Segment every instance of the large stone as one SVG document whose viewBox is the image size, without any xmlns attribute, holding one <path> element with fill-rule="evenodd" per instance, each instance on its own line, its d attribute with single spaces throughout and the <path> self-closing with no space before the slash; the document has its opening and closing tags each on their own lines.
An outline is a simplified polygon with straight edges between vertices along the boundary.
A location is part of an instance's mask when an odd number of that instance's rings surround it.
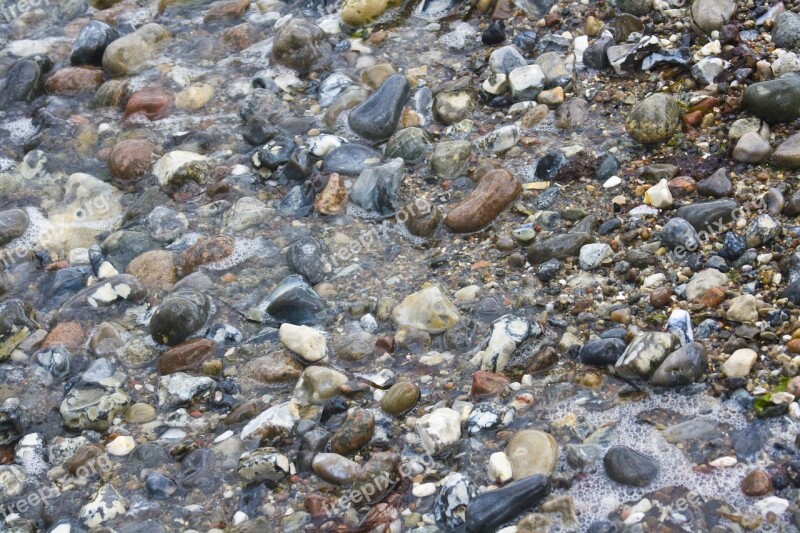
<svg viewBox="0 0 800 533">
<path fill-rule="evenodd" d="M 716 287 L 725 287 L 728 283 L 728 279 L 721 271 L 714 269 L 705 269 L 693 275 L 686 287 L 685 295 L 688 302 L 696 302 L 705 294 L 707 290 Z"/>
<path fill-rule="evenodd" d="M 695 0 L 691 6 L 691 10 L 692 20 L 694 27 L 704 33 L 711 33 L 712 31 L 719 30 L 725 25 L 732 16 L 736 9 L 736 4 L 735 0 Z"/>
<path fill-rule="evenodd" d="M 743 106 L 755 115 L 770 124 L 789 123 L 800 117 L 800 76 L 794 73 L 784 75 L 777 79 L 754 83 L 746 88 L 743 99 Z"/>
<path fill-rule="evenodd" d="M 152 172 L 157 178 L 162 188 L 167 189 L 175 188 L 189 180 L 201 182 L 210 171 L 210 165 L 206 156 L 186 151 L 176 150 L 166 154 L 160 158 L 153 166 Z"/>
<path fill-rule="evenodd" d="M 401 303 L 394 308 L 391 314 L 393 320 L 397 326 L 409 326 L 426 331 L 433 334 L 442 332 L 454 326 L 460 318 L 460 314 L 439 285 L 432 285 L 406 297 Z"/>
<path fill-rule="evenodd" d="M 117 77 L 135 74 L 144 69 L 146 64 L 152 57 L 154 52 L 150 44 L 138 33 L 132 33 L 119 38 L 108 44 L 103 53 L 102 64 L 103 69 L 110 77 Z"/>
<path fill-rule="evenodd" d="M 617 371 L 623 376 L 647 378 L 665 359 L 675 346 L 676 340 L 671 333 L 653 332 L 646 332 L 640 334 L 631 341 L 626 350 L 615 365 Z"/>
<path fill-rule="evenodd" d="M 291 18 L 275 32 L 271 54 L 272 60 L 279 64 L 295 70 L 301 74 L 305 74 L 323 65 L 329 58 L 331 51 L 331 46 L 325 33 L 316 25 L 308 21 L 298 18 Z"/>
<path fill-rule="evenodd" d="M 776 47 L 794 50 L 800 48 L 800 15 L 790 11 L 784 11 L 775 18 L 772 33 L 772 40 Z"/>
<path fill-rule="evenodd" d="M 497 319 L 492 326 L 492 332 L 484 348 L 476 354 L 476 358 L 480 358 L 482 370 L 499 373 L 504 370 L 510 357 L 519 346 L 530 336 L 536 333 L 540 333 L 540 327 L 534 325 L 526 318 L 510 315 L 506 315 Z"/>
<path fill-rule="evenodd" d="M 800 134 L 794 134 L 781 143 L 776 149 L 771 160 L 774 165 L 780 168 L 789 169 L 796 169 L 800 168 Z"/>
<path fill-rule="evenodd" d="M 119 34 L 115 28 L 102 21 L 94 20 L 83 26 L 73 44 L 70 56 L 70 62 L 74 65 L 92 65 L 101 66 L 102 64 L 104 53 L 109 44 L 119 38 Z"/>
<path fill-rule="evenodd" d="M 388 217 L 395 214 L 399 206 L 399 191 L 405 172 L 405 166 L 402 158 L 395 158 L 386 164 L 364 169 L 350 191 L 349 196 L 351 202 L 367 212 L 367 215 L 382 217 Z"/>
<path fill-rule="evenodd" d="M 703 345 L 697 342 L 692 342 L 669 354 L 653 375 L 650 380 L 653 385 L 663 387 L 676 387 L 688 385 L 696 381 L 706 370 L 708 359 L 707 353 Z"/>
<path fill-rule="evenodd" d="M 631 137 L 640 142 L 646 144 L 658 143 L 666 140 L 679 130 L 681 114 L 681 109 L 675 99 L 665 93 L 655 93 L 633 107 L 627 118 L 625 124 L 626 130 Z"/>
<path fill-rule="evenodd" d="M 287 323 L 285 323 L 280 326 L 279 335 L 281 342 L 290 350 L 298 354 L 305 361 L 311 363 L 317 362 L 325 357 L 327 353 L 326 338 L 317 330 L 307 326 L 299 326 Z"/>
<path fill-rule="evenodd" d="M 481 229 L 490 223 L 506 208 L 515 200 L 522 190 L 519 180 L 504 170 L 496 169 L 486 173 L 473 191 L 459 202 L 445 218 L 444 223 L 452 231 L 459 233 L 471 233 Z"/>
<path fill-rule="evenodd" d="M 459 141 L 442 141 L 435 146 L 431 160 L 431 170 L 435 175 L 444 179 L 452 179 L 463 175 L 467 168 L 472 149 L 471 142 L 464 140 Z"/>
<path fill-rule="evenodd" d="M 608 477 L 621 484 L 636 487 L 643 487 L 649 485 L 657 477 L 659 470 L 658 462 L 649 456 L 625 446 L 612 446 L 606 453 L 603 462 Z"/>
<path fill-rule="evenodd" d="M 353 26 L 361 26 L 378 18 L 386 11 L 389 5 L 389 0 L 346 0 L 342 6 L 340 14 L 341 20 L 347 24 Z"/>
<path fill-rule="evenodd" d="M 403 107 L 408 97 L 410 88 L 408 82 L 404 76 L 398 74 L 389 77 L 372 95 L 350 112 L 348 119 L 349 126 L 357 134 L 372 141 L 387 140 L 394 132 L 401 117 Z"/>
<path fill-rule="evenodd" d="M 558 460 L 559 448 L 557 443 L 551 435 L 545 432 L 537 430 L 523 430 L 513 434 L 506 447 L 505 452 L 512 464 L 513 479 L 518 480 L 539 474 L 547 476 L 554 472 Z"/>
<path fill-rule="evenodd" d="M 696 230 L 711 233 L 716 233 L 721 225 L 732 221 L 736 213 L 739 206 L 736 201 L 732 200 L 721 199 L 712 201 L 695 203 L 681 207 L 676 212 L 677 216 L 689 222 Z"/>
<path fill-rule="evenodd" d="M 749 163 L 757 163 L 762 161 L 768 157 L 772 151 L 769 143 L 760 135 L 756 132 L 751 131 L 743 134 L 737 143 L 732 154 L 733 159 L 738 162 Z"/>
<path fill-rule="evenodd" d="M 514 482 L 501 488 L 487 491 L 472 499 L 467 507 L 466 518 L 466 529 L 468 533 L 480 533 L 498 530 L 500 526 L 527 511 L 532 509 L 544 499 L 550 492 L 550 484 L 546 475 L 534 475 Z"/>
<path fill-rule="evenodd" d="M 340 387 L 349 380 L 346 375 L 331 368 L 316 366 L 308 366 L 300 377 L 296 385 L 292 396 L 299 405 L 318 404 L 336 396 L 340 393 Z"/>
</svg>

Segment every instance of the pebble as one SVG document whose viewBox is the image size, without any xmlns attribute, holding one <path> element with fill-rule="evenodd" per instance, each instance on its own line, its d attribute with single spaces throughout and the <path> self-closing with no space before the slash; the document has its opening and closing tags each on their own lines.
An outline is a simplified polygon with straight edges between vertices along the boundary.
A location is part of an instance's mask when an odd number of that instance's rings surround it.
<svg viewBox="0 0 800 533">
<path fill-rule="evenodd" d="M 636 487 L 645 487 L 654 481 L 659 472 L 659 464 L 651 457 L 626 446 L 615 445 L 608 449 L 603 459 L 603 463 L 606 473 L 612 480 L 624 485 Z"/>
<path fill-rule="evenodd" d="M 733 352 L 725 361 L 720 370 L 728 377 L 735 378 L 748 376 L 758 357 L 756 352 L 747 348 L 743 348 Z"/>
<path fill-rule="evenodd" d="M 550 475 L 555 469 L 559 453 L 558 444 L 550 434 L 537 430 L 523 430 L 515 433 L 508 442 L 505 452 L 512 465 L 513 479 L 518 480 L 537 475 Z"/>
</svg>

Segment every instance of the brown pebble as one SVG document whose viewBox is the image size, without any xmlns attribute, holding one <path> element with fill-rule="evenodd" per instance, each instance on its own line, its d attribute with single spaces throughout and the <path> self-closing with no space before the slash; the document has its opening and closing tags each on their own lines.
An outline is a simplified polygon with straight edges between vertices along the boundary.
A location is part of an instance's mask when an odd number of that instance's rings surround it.
<svg viewBox="0 0 800 533">
<path fill-rule="evenodd" d="M 770 476 L 762 470 L 754 470 L 750 472 L 743 478 L 740 486 L 743 493 L 748 496 L 758 497 L 763 496 L 771 492 L 772 489 Z"/>
<path fill-rule="evenodd" d="M 136 180 L 147 173 L 151 169 L 154 147 L 149 141 L 138 139 L 125 140 L 115 145 L 109 153 L 107 162 L 110 173 L 116 179 L 123 181 L 131 181 Z"/>
<path fill-rule="evenodd" d="M 669 285 L 665 285 L 654 290 L 650 295 L 649 301 L 651 305 L 656 308 L 663 308 L 671 303 L 672 290 Z"/>
<path fill-rule="evenodd" d="M 711 287 L 704 293 L 698 301 L 698 303 L 702 306 L 713 308 L 718 307 L 721 303 L 725 301 L 725 293 L 721 288 L 717 287 Z"/>
<path fill-rule="evenodd" d="M 483 176 L 477 186 L 452 209 L 445 218 L 445 225 L 455 233 L 470 233 L 478 231 L 490 223 L 507 207 L 515 200 L 522 190 L 521 182 L 503 169 L 496 169 L 488 172 Z"/>
<path fill-rule="evenodd" d="M 789 352 L 796 354 L 800 353 L 800 339 L 791 339 L 787 344 L 787 348 Z"/>
<path fill-rule="evenodd" d="M 511 381 L 507 377 L 487 371 L 480 370 L 473 373 L 470 395 L 476 398 L 483 398 L 492 396 L 504 390 Z"/>
<path fill-rule="evenodd" d="M 216 350 L 217 345 L 213 340 L 207 339 L 192 339 L 177 345 L 171 348 L 158 358 L 156 365 L 157 369 L 160 374 L 165 375 L 177 372 L 184 372 L 198 368 L 203 362 L 214 355 Z"/>
<path fill-rule="evenodd" d="M 147 118 L 150 121 L 154 121 L 164 118 L 170 114 L 174 106 L 174 97 L 172 93 L 165 89 L 156 87 L 142 89 L 132 94 L 127 102 L 123 116 L 123 120 L 128 120 L 140 116 Z"/>
<path fill-rule="evenodd" d="M 104 78 L 102 69 L 95 67 L 67 67 L 57 71 L 46 81 L 45 86 L 48 93 L 69 96 L 85 93 L 90 93 L 95 91 L 103 84 Z"/>
</svg>

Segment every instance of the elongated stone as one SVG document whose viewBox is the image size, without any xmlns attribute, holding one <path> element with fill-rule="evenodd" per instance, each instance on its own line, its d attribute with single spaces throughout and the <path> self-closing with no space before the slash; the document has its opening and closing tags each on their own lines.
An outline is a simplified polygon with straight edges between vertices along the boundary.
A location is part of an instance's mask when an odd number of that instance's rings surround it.
<svg viewBox="0 0 800 533">
<path fill-rule="evenodd" d="M 474 190 L 459 202 L 445 218 L 445 225 L 452 231 L 458 233 L 469 233 L 477 231 L 488 225 L 507 207 L 515 200 L 522 190 L 520 182 L 509 173 L 501 169 L 497 169 L 488 172 L 483 176 Z"/>
<path fill-rule="evenodd" d="M 543 263 L 553 258 L 560 259 L 577 256 L 584 245 L 593 242 L 592 236 L 587 233 L 568 233 L 554 236 L 532 245 L 528 252 L 527 258 L 531 264 L 538 264 Z"/>
<path fill-rule="evenodd" d="M 669 354 L 650 379 L 653 385 L 665 387 L 672 387 L 688 385 L 697 380 L 706 369 L 708 361 L 707 353 L 703 345 L 697 342 L 692 342 Z"/>
<path fill-rule="evenodd" d="M 477 533 L 491 531 L 495 531 L 498 527 L 524 512 L 531 510 L 550 494 L 550 484 L 546 475 L 538 474 L 524 478 L 498 489 L 486 492 L 472 499 L 467 506 L 466 519 L 466 528 L 469 533 Z"/>
<path fill-rule="evenodd" d="M 351 112 L 348 118 L 348 122 L 351 129 L 360 136 L 373 141 L 388 139 L 394 132 L 401 116 L 403 107 L 409 95 L 409 84 L 403 75 L 392 75 L 368 98 Z"/>
</svg>

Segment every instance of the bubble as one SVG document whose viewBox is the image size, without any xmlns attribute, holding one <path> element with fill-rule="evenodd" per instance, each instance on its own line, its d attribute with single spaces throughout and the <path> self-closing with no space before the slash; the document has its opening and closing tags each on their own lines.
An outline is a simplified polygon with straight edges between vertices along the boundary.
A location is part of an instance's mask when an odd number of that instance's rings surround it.
<svg viewBox="0 0 800 533">
<path fill-rule="evenodd" d="M 203 267 L 212 270 L 227 270 L 241 263 L 254 256 L 262 247 L 262 240 L 257 238 L 255 239 L 235 239 L 233 250 L 230 255 L 219 261 L 203 265 Z"/>
<path fill-rule="evenodd" d="M 420 3 L 418 8 L 414 12 L 415 17 L 430 21 L 436 21 L 446 16 L 449 12 L 453 4 L 452 0 L 428 0 L 430 1 Z"/>
<path fill-rule="evenodd" d="M 349 203 L 346 210 L 347 215 L 358 219 L 370 221 L 380 221 L 384 219 L 384 217 L 377 213 L 370 211 L 364 209 L 359 206 Z"/>
<path fill-rule="evenodd" d="M 0 157 L 0 172 L 5 172 L 12 169 L 16 166 L 16 162 L 9 158 L 4 157 Z"/>
<path fill-rule="evenodd" d="M 405 224 L 399 223 L 395 225 L 397 234 L 405 238 L 414 245 L 423 246 L 430 242 L 430 239 L 428 239 L 411 234 Z"/>
<path fill-rule="evenodd" d="M 23 117 L 0 125 L 0 127 L 10 133 L 10 139 L 12 144 L 19 145 L 23 144 L 28 139 L 35 134 L 36 128 L 33 124 L 32 119 Z"/>
<path fill-rule="evenodd" d="M 643 488 L 628 487 L 618 484 L 607 477 L 601 462 L 587 469 L 568 492 L 573 497 L 580 524 L 573 528 L 560 525 L 551 531 L 584 531 L 594 521 L 607 519 L 608 514 L 625 504 L 635 504 L 647 494 L 666 487 L 683 486 L 696 498 L 707 500 L 720 500 L 741 511 L 751 510 L 756 499 L 745 496 L 740 490 L 740 483 L 751 467 L 741 462 L 729 468 L 711 468 L 695 471 L 693 463 L 674 445 L 667 442 L 657 428 L 637 420 L 637 414 L 656 408 L 669 409 L 691 418 L 705 418 L 729 425 L 733 429 L 743 429 L 748 423 L 739 405 L 730 400 L 723 402 L 703 394 L 688 396 L 673 392 L 652 395 L 643 401 L 622 404 L 601 412 L 587 410 L 573 399 L 567 400 L 549 409 L 545 417 L 552 423 L 571 413 L 584 421 L 592 431 L 606 425 L 613 425 L 610 442 L 599 444 L 605 450 L 613 444 L 628 446 L 656 458 L 659 464 L 659 474 L 651 484 Z M 779 426 L 778 421 L 772 421 L 771 436 L 774 442 L 793 443 L 793 433 Z M 559 471 L 571 471 L 562 452 L 557 467 Z"/>
<path fill-rule="evenodd" d="M 29 224 L 25 232 L 19 237 L 6 244 L 2 249 L 27 249 L 31 250 L 35 249 L 37 245 L 45 234 L 53 228 L 52 224 L 38 208 L 30 207 L 24 207 L 29 219 Z"/>
</svg>

